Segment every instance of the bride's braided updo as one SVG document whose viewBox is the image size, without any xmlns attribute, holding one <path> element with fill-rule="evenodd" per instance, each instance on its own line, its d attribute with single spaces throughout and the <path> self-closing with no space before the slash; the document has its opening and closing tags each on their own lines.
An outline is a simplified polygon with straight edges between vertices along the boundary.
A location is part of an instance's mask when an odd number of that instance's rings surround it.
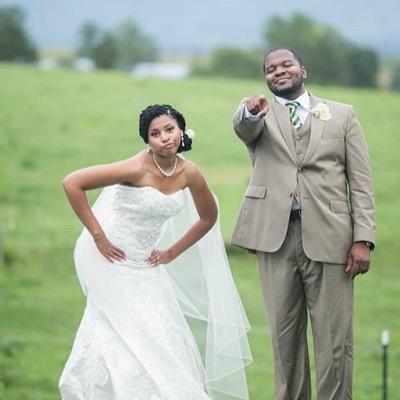
<svg viewBox="0 0 400 400">
<path fill-rule="evenodd" d="M 165 104 L 157 104 L 149 106 L 141 112 L 139 122 L 139 131 L 140 135 L 146 144 L 148 143 L 148 130 L 151 123 L 154 119 L 159 117 L 163 115 L 167 115 L 175 119 L 177 123 L 179 128 L 184 132 L 183 136 L 184 146 L 181 144 L 178 150 L 178 153 L 185 151 L 191 150 L 192 140 L 185 132 L 186 126 L 186 122 L 184 116 L 178 111 L 169 105 Z"/>
</svg>

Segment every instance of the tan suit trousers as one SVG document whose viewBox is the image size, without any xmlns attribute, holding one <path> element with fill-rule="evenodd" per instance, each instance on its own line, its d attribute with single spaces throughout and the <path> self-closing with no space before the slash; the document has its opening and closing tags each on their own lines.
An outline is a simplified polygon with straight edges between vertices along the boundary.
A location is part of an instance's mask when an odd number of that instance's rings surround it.
<svg viewBox="0 0 400 400">
<path fill-rule="evenodd" d="M 270 325 L 274 356 L 276 400 L 311 400 L 310 373 L 307 340 L 307 321 L 310 316 L 314 345 L 316 368 L 317 396 L 318 400 L 352 400 L 352 366 L 353 350 L 352 333 L 353 281 L 345 272 L 345 266 L 341 264 L 330 264 L 313 261 L 307 258 L 303 249 L 301 233 L 301 220 L 297 219 L 289 222 L 288 232 L 281 248 L 275 253 L 257 252 L 259 273 Z"/>
</svg>

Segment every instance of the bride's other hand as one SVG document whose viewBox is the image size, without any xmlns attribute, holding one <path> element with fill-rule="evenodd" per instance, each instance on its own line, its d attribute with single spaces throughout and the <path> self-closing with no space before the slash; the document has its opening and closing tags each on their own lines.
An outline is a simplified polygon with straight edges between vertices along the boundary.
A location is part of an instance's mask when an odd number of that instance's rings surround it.
<svg viewBox="0 0 400 400">
<path fill-rule="evenodd" d="M 94 237 L 94 241 L 97 247 L 100 252 L 108 261 L 112 263 L 115 261 L 121 261 L 125 260 L 126 257 L 124 251 L 119 248 L 111 243 L 104 234 L 100 234 L 102 235 L 96 236 Z"/>
<path fill-rule="evenodd" d="M 171 253 L 169 250 L 164 251 L 156 250 L 154 249 L 151 254 L 149 258 L 145 261 L 150 265 L 155 266 L 162 264 L 167 264 L 173 260 Z"/>
</svg>

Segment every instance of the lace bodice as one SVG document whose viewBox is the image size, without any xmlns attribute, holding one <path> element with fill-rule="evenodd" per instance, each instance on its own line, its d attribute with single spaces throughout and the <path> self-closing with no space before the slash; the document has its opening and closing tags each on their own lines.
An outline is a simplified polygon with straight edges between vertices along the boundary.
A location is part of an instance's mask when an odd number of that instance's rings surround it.
<svg viewBox="0 0 400 400">
<path fill-rule="evenodd" d="M 122 249 L 125 253 L 127 258 L 119 264 L 140 267 L 148 267 L 145 261 L 150 255 L 156 244 L 162 232 L 162 228 L 165 221 L 179 212 L 183 204 L 183 190 L 167 195 L 150 186 L 140 187 L 135 187 L 118 185 L 113 199 L 112 208 L 112 218 L 106 232 L 106 234 L 111 242 Z"/>
</svg>

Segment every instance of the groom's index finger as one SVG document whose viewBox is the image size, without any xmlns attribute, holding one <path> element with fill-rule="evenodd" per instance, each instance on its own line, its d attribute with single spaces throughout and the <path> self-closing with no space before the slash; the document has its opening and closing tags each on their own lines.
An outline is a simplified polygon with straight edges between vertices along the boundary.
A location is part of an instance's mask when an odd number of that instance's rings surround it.
<svg viewBox="0 0 400 400">
<path fill-rule="evenodd" d="M 259 104 L 260 110 L 257 114 L 258 116 L 263 117 L 266 115 L 269 109 L 269 104 L 267 98 L 263 95 L 259 95 Z"/>
<path fill-rule="evenodd" d="M 265 95 L 263 95 L 261 94 L 256 96 L 260 105 L 264 106 L 264 105 L 269 102 L 268 101 Z"/>
</svg>

